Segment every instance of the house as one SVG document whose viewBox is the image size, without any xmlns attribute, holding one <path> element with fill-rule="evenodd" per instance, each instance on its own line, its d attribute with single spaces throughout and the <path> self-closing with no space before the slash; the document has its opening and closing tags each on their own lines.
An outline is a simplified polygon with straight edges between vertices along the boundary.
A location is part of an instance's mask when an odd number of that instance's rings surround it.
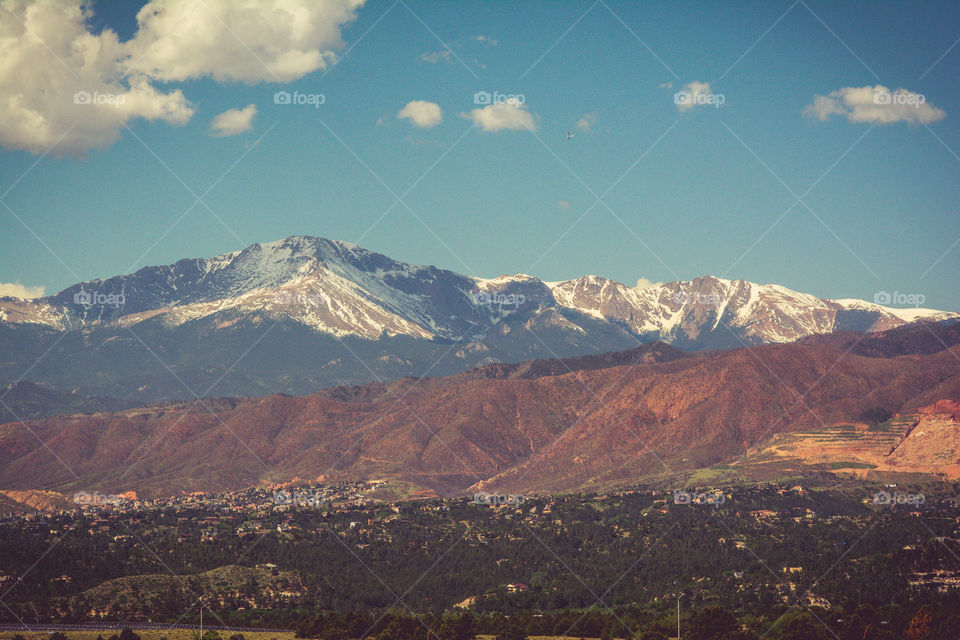
<svg viewBox="0 0 960 640">
<path fill-rule="evenodd" d="M 521 583 L 510 583 L 506 585 L 507 592 L 511 593 L 515 593 L 525 591 L 529 589 L 528 585 Z"/>
</svg>

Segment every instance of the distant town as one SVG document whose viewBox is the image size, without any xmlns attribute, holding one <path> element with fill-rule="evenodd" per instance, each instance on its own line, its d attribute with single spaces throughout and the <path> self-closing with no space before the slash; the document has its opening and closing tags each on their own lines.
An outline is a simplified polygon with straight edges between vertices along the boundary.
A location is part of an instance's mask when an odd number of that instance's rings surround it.
<svg viewBox="0 0 960 640">
<path fill-rule="evenodd" d="M 0 534 L 8 542 L 0 553 L 0 588 L 11 592 L 9 603 L 16 616 L 38 622 L 115 620 L 160 621 L 181 616 L 197 597 L 226 624 L 292 628 L 305 612 L 390 610 L 398 595 L 389 584 L 419 581 L 403 599 L 414 612 L 459 612 L 477 615 L 590 607 L 596 595 L 575 576 L 587 574 L 615 586 L 607 603 L 663 616 L 678 596 L 686 596 L 696 608 L 721 607 L 736 613 L 762 609 L 771 617 L 793 609 L 840 609 L 864 605 L 905 607 L 916 601 L 954 601 L 960 588 L 960 500 L 944 488 L 923 494 L 914 487 L 815 489 L 794 485 L 688 489 L 633 488 L 606 495 L 520 496 L 479 495 L 458 499 L 385 502 L 372 497 L 385 488 L 382 482 L 342 482 L 141 500 L 92 501 L 52 513 L 18 513 L 0 518 Z M 46 551 L 34 568 L 25 561 L 39 556 Z M 630 578 L 617 580 L 633 564 Z M 895 496 L 924 496 L 919 502 Z M 194 621 L 194 609 L 183 621 Z"/>
</svg>

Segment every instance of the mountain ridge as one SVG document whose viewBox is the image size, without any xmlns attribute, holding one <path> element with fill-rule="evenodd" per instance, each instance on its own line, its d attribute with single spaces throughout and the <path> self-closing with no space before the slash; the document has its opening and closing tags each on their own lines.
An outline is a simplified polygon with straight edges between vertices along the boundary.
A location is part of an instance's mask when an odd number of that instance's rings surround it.
<svg viewBox="0 0 960 640">
<path fill-rule="evenodd" d="M 854 353 L 845 343 L 767 345 L 720 352 L 685 354 L 656 343 L 630 351 L 558 362 L 493 365 L 441 378 L 406 378 L 354 388 L 329 389 L 298 397 L 273 395 L 257 398 L 215 399 L 84 415 L 61 416 L 0 425 L 0 490 L 97 491 L 155 496 L 314 481 L 389 479 L 420 494 L 457 495 L 472 491 L 537 492 L 591 491 L 688 474 L 720 464 L 751 474 L 830 470 L 833 463 L 884 464 L 882 471 L 960 475 L 959 446 L 944 452 L 943 443 L 959 445 L 960 336 L 949 337 L 954 344 L 933 353 L 902 351 L 907 326 L 880 338 L 889 346 L 871 345 L 872 356 Z M 865 450 L 874 432 L 861 416 L 926 416 L 925 428 L 907 433 L 896 452 Z M 840 452 L 825 458 L 823 437 Z M 777 437 L 801 438 L 785 449 Z"/>
<path fill-rule="evenodd" d="M 602 276 L 586 275 L 571 280 L 547 282 L 526 274 L 502 275 L 495 278 L 472 277 L 431 266 L 403 263 L 351 243 L 310 236 L 291 236 L 278 241 L 262 243 L 209 258 L 186 258 L 169 265 L 143 267 L 134 273 L 75 284 L 53 295 L 36 299 L 0 298 L 0 311 L 5 322 L 28 322 L 28 318 L 8 317 L 13 304 L 46 306 L 61 313 L 36 313 L 32 321 L 55 328 L 76 328 L 131 316 L 135 324 L 140 314 L 239 299 L 249 307 L 288 313 L 319 330 L 336 333 L 336 327 L 324 325 L 304 312 L 306 306 L 326 302 L 318 283 L 343 294 L 347 281 L 357 287 L 347 293 L 378 300 L 384 312 L 410 316 L 379 328 L 391 332 L 450 339 L 464 335 L 458 326 L 447 326 L 409 308 L 411 300 L 401 300 L 397 292 L 413 296 L 447 296 L 446 303 L 473 302 L 473 306 L 512 307 L 550 295 L 558 306 L 625 323 L 638 335 L 659 331 L 665 339 L 676 326 L 685 306 L 715 307 L 717 325 L 730 307 L 736 321 L 747 321 L 767 297 L 773 305 L 816 308 L 820 312 L 838 311 L 875 313 L 883 329 L 918 319 L 942 319 L 960 314 L 928 309 L 897 309 L 855 299 L 828 300 L 790 290 L 784 286 L 706 276 L 636 289 Z M 95 294 L 123 296 L 123 304 L 82 304 L 75 298 L 91 291 Z M 229 302 L 213 308 L 195 308 L 174 314 L 172 321 L 178 323 L 231 307 Z M 764 341 L 792 342 L 795 336 L 771 334 Z M 366 337 L 377 337 L 358 322 L 352 333 Z M 809 335 L 826 326 L 816 322 L 800 328 Z M 248 296 L 266 289 L 273 293 L 273 300 Z M 440 278 L 450 278 L 452 286 L 430 288 Z M 494 294 L 523 302 L 503 305 Z M 656 316 L 652 308 L 670 309 Z M 833 326 L 834 330 L 853 329 L 845 326 Z M 74 314 L 70 320 L 55 318 Z M 458 294 L 465 300 L 449 300 Z"/>
<path fill-rule="evenodd" d="M 209 258 L 186 258 L 170 265 L 145 267 L 131 274 L 75 284 L 52 296 L 36 299 L 0 298 L 0 347 L 7 356 L 0 364 L 0 384 L 17 383 L 28 370 L 32 381 L 84 396 L 117 397 L 131 405 L 189 399 L 196 395 L 258 396 L 274 393 L 306 394 L 317 389 L 411 376 L 449 375 L 486 364 L 562 358 L 627 350 L 657 340 L 685 351 L 728 349 L 757 344 L 782 343 L 838 331 L 884 331 L 907 324 L 907 320 L 941 320 L 960 316 L 949 311 L 892 309 L 864 301 L 830 301 L 782 287 L 707 276 L 640 289 L 595 275 L 550 283 L 525 274 L 478 278 L 431 266 L 406 264 L 350 243 L 307 236 L 293 236 Z"/>
</svg>

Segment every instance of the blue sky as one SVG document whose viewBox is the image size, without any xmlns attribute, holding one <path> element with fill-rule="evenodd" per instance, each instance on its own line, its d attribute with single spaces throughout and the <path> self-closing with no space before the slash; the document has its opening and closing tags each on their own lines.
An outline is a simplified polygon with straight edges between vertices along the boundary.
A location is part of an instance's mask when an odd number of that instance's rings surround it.
<svg viewBox="0 0 960 640">
<path fill-rule="evenodd" d="M 398 259 L 483 276 L 522 272 L 553 281 L 593 273 L 628 283 L 685 279 L 708 274 L 779 284 L 829 298 L 873 298 L 877 291 L 921 293 L 927 307 L 960 311 L 960 85 L 960 9 L 949 3 L 760 2 L 756 3 L 438 3 L 369 2 L 355 9 L 355 19 L 332 23 L 343 39 L 324 48 L 325 66 L 309 72 L 270 73 L 258 42 L 182 75 L 176 57 L 159 58 L 148 76 L 157 92 L 181 91 L 191 115 L 87 125 L 91 109 L 57 113 L 50 123 L 81 122 L 49 153 L 42 135 L 7 125 L 0 133 L 0 281 L 57 292 L 72 283 L 189 257 L 208 256 L 300 233 L 350 241 Z M 113 29 L 122 44 L 137 36 L 136 4 L 96 2 L 83 28 L 98 36 Z M 523 96 L 483 118 L 473 96 L 482 91 Z M 54 52 L 65 26 L 30 22 L 29 36 Z M 411 100 L 434 103 L 443 115 L 416 122 L 397 115 Z M 7 36 L 28 21 L 21 2 L 4 4 L 0 24 Z M 0 97 L 37 99 L 8 71 L 0 71 Z M 32 54 L 39 71 L 60 79 L 74 61 Z M 214 117 L 253 104 L 253 120 L 238 115 L 218 137 L 210 132 Z M 274 104 L 276 91 L 323 96 L 323 104 Z M 225 78 L 216 65 L 250 68 L 250 79 Z M 687 109 L 674 95 L 686 89 L 705 103 Z M 71 136 L 89 126 L 92 136 L 75 142 Z M 18 47 L 18 40 L 0 37 L 3 48 Z M 877 94 L 907 103 L 895 108 Z M 869 87 L 872 103 L 859 100 Z"/>
</svg>

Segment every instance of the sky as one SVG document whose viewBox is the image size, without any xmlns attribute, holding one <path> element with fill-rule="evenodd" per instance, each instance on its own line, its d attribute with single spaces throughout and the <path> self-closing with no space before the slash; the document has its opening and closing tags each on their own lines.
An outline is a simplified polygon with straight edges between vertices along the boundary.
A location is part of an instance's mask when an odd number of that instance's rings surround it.
<svg viewBox="0 0 960 640">
<path fill-rule="evenodd" d="M 895 305 L 960 310 L 960 6 L 946 2 L 568 2 L 444 2 L 328 0 L 235 0 L 61 3 L 0 0 L 0 295 L 51 295 L 75 282 L 121 274 L 187 257 L 207 257 L 292 235 L 313 235 L 352 242 L 402 261 L 435 265 L 478 277 L 525 272 L 551 282 L 593 273 L 638 286 L 710 275 L 776 284 L 828 298 L 890 299 Z"/>
</svg>

